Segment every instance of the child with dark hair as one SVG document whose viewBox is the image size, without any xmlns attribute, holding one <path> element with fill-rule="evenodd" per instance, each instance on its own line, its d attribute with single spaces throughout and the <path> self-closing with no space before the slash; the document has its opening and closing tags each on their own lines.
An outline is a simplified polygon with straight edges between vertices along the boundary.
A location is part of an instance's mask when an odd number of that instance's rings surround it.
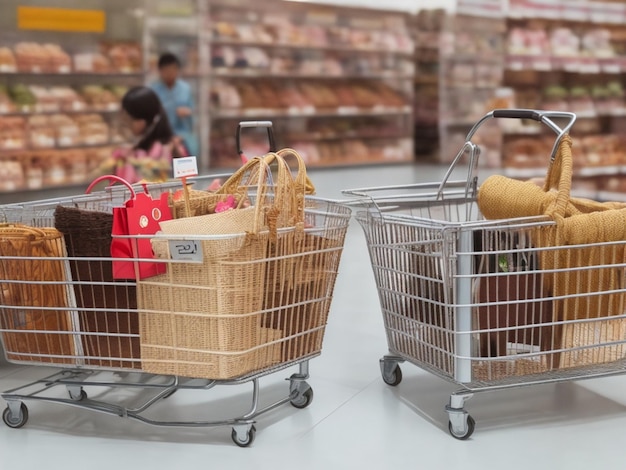
<svg viewBox="0 0 626 470">
<path fill-rule="evenodd" d="M 100 172 L 107 171 L 123 178 L 132 183 L 140 181 L 163 181 L 171 178 L 172 158 L 187 156 L 187 151 L 173 132 L 165 112 L 156 93 L 148 87 L 139 86 L 130 89 L 122 98 L 122 114 L 126 124 L 134 137 L 134 140 L 130 146 L 122 147 L 115 150 L 111 160 L 101 166 Z"/>
</svg>

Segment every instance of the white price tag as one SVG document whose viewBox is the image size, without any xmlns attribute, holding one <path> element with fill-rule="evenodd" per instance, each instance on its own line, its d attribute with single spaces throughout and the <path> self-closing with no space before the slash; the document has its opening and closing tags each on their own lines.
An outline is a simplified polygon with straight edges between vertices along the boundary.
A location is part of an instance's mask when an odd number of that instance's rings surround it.
<svg viewBox="0 0 626 470">
<path fill-rule="evenodd" d="M 198 174 L 197 158 L 194 155 L 189 157 L 179 158 L 173 159 L 174 178 L 181 178 L 186 177 L 197 176 Z"/>
<path fill-rule="evenodd" d="M 201 243 L 198 241 L 168 240 L 170 255 L 173 260 L 180 261 L 186 261 L 192 263 L 203 263 L 203 252 Z"/>
</svg>

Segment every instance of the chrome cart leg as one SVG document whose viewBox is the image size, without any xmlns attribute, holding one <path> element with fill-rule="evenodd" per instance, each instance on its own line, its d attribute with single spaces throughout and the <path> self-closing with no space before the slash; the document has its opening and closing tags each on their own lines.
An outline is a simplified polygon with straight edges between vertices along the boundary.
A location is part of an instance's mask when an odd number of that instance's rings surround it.
<svg viewBox="0 0 626 470">
<path fill-rule="evenodd" d="M 400 384 L 402 380 L 402 372 L 399 364 L 405 362 L 402 358 L 395 356 L 387 355 L 380 359 L 380 365 L 382 378 L 385 383 L 391 386 L 396 386 Z"/>
<path fill-rule="evenodd" d="M 301 409 L 308 407 L 311 403 L 314 395 L 313 390 L 306 380 L 309 378 L 309 366 L 308 361 L 300 362 L 300 369 L 298 374 L 294 374 L 289 378 L 290 384 L 290 404 L 296 408 Z"/>
<path fill-rule="evenodd" d="M 66 386 L 68 393 L 69 397 L 74 401 L 82 401 L 88 398 L 86 391 L 84 390 L 82 386 L 76 385 L 68 385 Z"/>
<path fill-rule="evenodd" d="M 6 403 L 9 405 L 5 409 L 2 415 L 2 419 L 7 426 L 13 428 L 20 428 L 25 425 L 28 420 L 28 410 L 26 406 L 23 402 L 14 400 L 10 400 Z"/>
<path fill-rule="evenodd" d="M 230 436 L 235 444 L 240 447 L 248 447 L 253 443 L 256 433 L 256 428 L 254 424 L 253 418 L 257 413 L 260 393 L 259 378 L 252 379 L 253 386 L 252 403 L 249 411 L 238 420 L 240 423 L 234 425 Z"/>
<path fill-rule="evenodd" d="M 460 392 L 450 395 L 450 404 L 446 408 L 449 418 L 448 428 L 451 435 L 457 439 L 462 440 L 466 440 L 473 434 L 475 427 L 475 422 L 471 415 L 464 409 L 466 401 L 472 398 L 473 394 Z"/>
</svg>

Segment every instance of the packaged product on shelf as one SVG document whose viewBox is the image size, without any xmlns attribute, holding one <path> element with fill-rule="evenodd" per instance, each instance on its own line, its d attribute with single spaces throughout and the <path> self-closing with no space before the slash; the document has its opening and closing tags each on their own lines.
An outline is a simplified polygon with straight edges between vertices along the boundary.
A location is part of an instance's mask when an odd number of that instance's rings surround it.
<svg viewBox="0 0 626 470">
<path fill-rule="evenodd" d="M 17 64 L 15 56 L 10 48 L 6 47 L 0 47 L 0 73 L 13 73 L 17 71 Z"/>
<path fill-rule="evenodd" d="M 10 97 L 15 104 L 19 111 L 24 112 L 31 112 L 35 111 L 35 107 L 37 104 L 37 100 L 35 96 L 27 86 L 22 84 L 17 84 L 9 87 L 8 92 Z"/>
<path fill-rule="evenodd" d="M 552 85 L 545 88 L 543 92 L 543 103 L 541 107 L 546 109 L 560 111 L 569 111 L 569 106 L 568 99 L 569 93 L 566 87 L 559 85 Z"/>
<path fill-rule="evenodd" d="M 67 183 L 67 163 L 61 152 L 52 151 L 44 155 L 44 186 L 59 186 Z"/>
<path fill-rule="evenodd" d="M 56 145 L 56 133 L 50 121 L 50 117 L 45 115 L 33 115 L 28 117 L 28 125 L 30 145 L 33 148 L 54 148 Z"/>
<path fill-rule="evenodd" d="M 0 150 L 20 150 L 26 148 L 28 139 L 27 134 L 26 120 L 22 117 L 0 117 Z"/>
<path fill-rule="evenodd" d="M 80 150 L 74 150 L 70 151 L 66 151 L 64 157 L 65 157 L 67 180 L 68 183 L 77 184 L 83 183 L 88 180 L 88 176 L 86 154 Z"/>
<path fill-rule="evenodd" d="M 37 73 L 67 73 L 71 72 L 71 59 L 67 53 L 57 44 L 40 44 L 33 42 L 18 42 L 15 47 L 15 56 L 18 70 L 22 72 Z"/>
<path fill-rule="evenodd" d="M 615 56 L 615 52 L 611 43 L 611 34 L 610 30 L 602 28 L 588 30 L 583 36 L 581 41 L 582 51 L 585 55 L 601 58 L 610 58 Z"/>
<path fill-rule="evenodd" d="M 53 97 L 58 103 L 59 107 L 62 111 L 83 111 L 86 107 L 85 101 L 73 88 L 62 86 L 51 87 L 49 91 Z"/>
<path fill-rule="evenodd" d="M 3 114 L 11 113 L 16 111 L 16 106 L 12 101 L 9 96 L 8 88 L 0 83 L 0 115 Z"/>
<path fill-rule="evenodd" d="M 85 145 L 99 145 L 108 143 L 110 140 L 110 134 L 109 127 L 100 114 L 86 114 L 76 116 L 76 121 L 82 141 Z"/>
<path fill-rule="evenodd" d="M 142 59 L 143 53 L 139 44 L 131 42 L 114 42 L 110 43 L 104 42 L 100 44 L 101 53 L 109 58 L 111 65 L 112 72 L 123 73 L 138 73 L 142 71 Z"/>
<path fill-rule="evenodd" d="M 4 191 L 4 192 L 17 190 L 23 188 L 25 184 L 22 165 L 14 159 L 0 159 L 0 191 Z"/>
<path fill-rule="evenodd" d="M 72 68 L 72 62 L 71 58 L 59 45 L 50 43 L 42 45 L 44 49 L 48 55 L 49 65 L 49 71 L 56 73 L 67 73 L 71 72 Z"/>
<path fill-rule="evenodd" d="M 578 86 L 573 86 L 570 90 L 569 107 L 571 112 L 578 113 L 595 113 L 595 106 L 590 94 L 590 90 L 586 87 L 581 85 L 576 85 Z"/>
<path fill-rule="evenodd" d="M 114 111 L 120 109 L 120 98 L 110 90 L 100 85 L 90 85 L 82 87 L 81 92 L 82 96 L 91 109 L 98 111 Z"/>
<path fill-rule="evenodd" d="M 229 109 L 240 108 L 242 105 L 241 97 L 236 87 L 231 83 L 220 80 L 215 80 L 211 89 L 211 102 L 220 108 L 225 109 Z"/>
<path fill-rule="evenodd" d="M 58 112 L 60 109 L 59 103 L 56 97 L 52 94 L 48 88 L 41 86 L 33 86 L 35 85 L 29 87 L 30 92 L 33 94 L 36 100 L 35 112 Z"/>
<path fill-rule="evenodd" d="M 567 58 L 578 57 L 580 53 L 581 40 L 577 34 L 569 28 L 565 27 L 561 27 L 553 29 L 550 35 L 550 43 L 552 55 Z"/>
<path fill-rule="evenodd" d="M 86 53 L 79 53 L 74 55 L 74 68 L 75 72 L 90 73 L 107 73 L 112 71 L 112 67 L 110 59 L 105 56 L 104 54 L 95 52 L 88 52 Z"/>
<path fill-rule="evenodd" d="M 66 115 L 60 114 L 50 116 L 48 121 L 50 126 L 56 131 L 56 142 L 59 147 L 72 147 L 81 144 L 81 135 L 80 130 L 77 124 L 73 119 Z"/>
<path fill-rule="evenodd" d="M 40 157 L 36 153 L 32 155 L 22 155 L 22 165 L 25 175 L 25 187 L 28 189 L 35 190 L 42 189 L 43 185 L 43 170 Z"/>
</svg>

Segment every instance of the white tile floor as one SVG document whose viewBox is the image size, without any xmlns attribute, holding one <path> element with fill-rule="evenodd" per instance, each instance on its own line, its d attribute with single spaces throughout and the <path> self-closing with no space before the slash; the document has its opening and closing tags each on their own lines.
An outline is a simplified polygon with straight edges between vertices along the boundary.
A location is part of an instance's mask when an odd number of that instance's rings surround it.
<svg viewBox="0 0 626 470">
<path fill-rule="evenodd" d="M 447 415 L 443 409 L 454 386 L 406 364 L 403 368 L 404 380 L 398 387 L 390 388 L 381 381 L 377 359 L 387 350 L 372 273 L 360 227 L 354 223 L 348 235 L 322 356 L 311 362 L 311 382 L 316 394 L 311 407 L 299 411 L 287 405 L 258 419 L 256 442 L 246 450 L 232 445 L 229 428 L 206 429 L 162 428 L 83 410 L 45 403 L 29 403 L 30 419 L 24 429 L 11 430 L 0 423 L 0 470 L 74 468 L 80 466 L 89 469 L 127 469 L 239 468 L 272 469 L 290 467 L 308 469 L 394 468 L 449 469 L 556 469 L 621 468 L 626 424 L 626 377 L 553 385 L 545 385 L 477 395 L 466 404 L 478 424 L 473 438 L 462 443 L 447 435 Z M 192 419 L 234 413 L 248 404 L 248 385 L 206 392 L 179 392 L 155 408 L 154 415 L 161 418 Z M 312 174 L 322 196 L 339 197 L 339 188 L 420 181 L 438 181 L 444 169 L 400 166 L 387 168 L 321 171 Z M 44 368 L 2 365 L 0 369 L 0 391 L 48 373 Z M 264 401 L 280 398 L 286 391 L 286 372 L 262 379 Z M 109 396 L 117 399 L 132 398 L 132 394 L 119 391 Z M 104 391 L 89 391 L 93 397 Z"/>
</svg>

